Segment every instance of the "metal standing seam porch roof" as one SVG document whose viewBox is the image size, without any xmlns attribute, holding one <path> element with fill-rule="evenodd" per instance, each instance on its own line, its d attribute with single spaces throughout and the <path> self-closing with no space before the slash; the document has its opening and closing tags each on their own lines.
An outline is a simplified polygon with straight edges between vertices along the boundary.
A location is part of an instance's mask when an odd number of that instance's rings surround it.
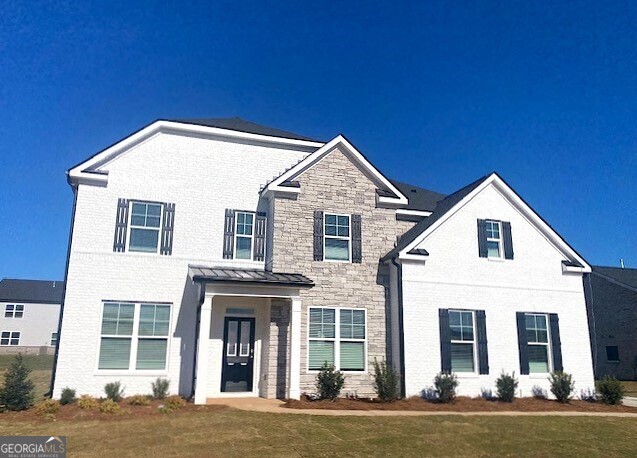
<svg viewBox="0 0 637 458">
<path fill-rule="evenodd" d="M 310 287 L 314 286 L 314 282 L 303 275 L 291 273 L 275 273 L 261 270 L 247 269 L 240 269 L 220 267 L 189 266 L 190 275 L 195 282 L 208 283 L 239 283 L 264 284 L 282 286 L 287 286 Z"/>
</svg>

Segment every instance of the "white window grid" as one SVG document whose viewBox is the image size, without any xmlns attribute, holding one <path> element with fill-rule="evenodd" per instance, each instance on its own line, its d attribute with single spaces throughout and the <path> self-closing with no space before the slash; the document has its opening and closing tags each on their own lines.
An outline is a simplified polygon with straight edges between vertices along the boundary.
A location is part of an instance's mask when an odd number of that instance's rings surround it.
<svg viewBox="0 0 637 458">
<path fill-rule="evenodd" d="M 251 212 L 243 211 L 237 211 L 235 214 L 235 229 L 234 252 L 234 258 L 247 260 L 252 259 L 252 255 L 253 251 L 255 219 L 255 213 Z M 238 251 L 237 251 L 239 240 L 240 238 L 245 239 L 249 239 L 250 243 L 250 254 L 248 258 L 237 258 Z M 244 218 L 244 223 L 240 225 L 239 219 L 239 215 L 242 215 Z M 250 224 L 245 223 L 247 217 L 250 216 Z M 245 233 L 248 227 L 249 229 L 249 234 Z M 239 230 L 240 226 L 242 229 L 241 234 Z"/>
<path fill-rule="evenodd" d="M 164 211 L 163 203 L 138 200 L 132 200 L 129 202 L 128 227 L 126 238 L 127 238 L 126 245 L 129 251 L 138 254 L 155 254 L 159 251 L 159 247 L 161 243 L 161 230 L 163 225 Z M 140 204 L 158 206 L 160 207 L 159 216 L 159 225 L 157 228 L 132 224 L 133 210 L 133 204 Z M 158 234 L 157 238 L 158 242 L 154 252 L 139 250 L 131 250 L 130 245 L 130 240 L 133 229 L 155 230 Z"/>
<path fill-rule="evenodd" d="M 469 310 L 454 309 L 449 311 L 449 316 L 453 313 L 460 313 L 460 321 L 461 339 L 451 339 L 450 342 L 452 344 L 472 344 L 473 364 L 474 369 L 473 373 L 476 373 L 478 369 L 477 353 L 476 324 L 476 318 L 475 311 Z M 471 314 L 472 326 L 472 339 L 464 339 L 464 328 L 467 327 L 462 324 L 462 314 L 465 313 Z M 466 374 L 471 372 L 462 372 Z"/>
<path fill-rule="evenodd" d="M 351 215 L 347 214 L 329 213 L 324 213 L 323 228 L 323 255 L 324 261 L 335 262 L 350 262 L 352 257 L 351 229 Z M 346 240 L 348 243 L 348 259 L 344 260 L 334 259 L 328 259 L 326 256 L 326 240 L 329 239 Z M 338 225 L 338 217 L 346 217 L 348 222 L 347 224 L 348 232 L 348 236 L 331 235 L 327 235 L 327 216 L 335 216 L 337 221 L 336 228 L 337 226 L 337 235 L 338 233 L 338 227 L 346 227 L 343 225 Z"/>
<path fill-rule="evenodd" d="M 498 247 L 498 255 L 496 258 L 503 258 L 502 239 L 502 227 L 501 222 L 493 220 L 486 220 L 485 225 L 485 231 L 487 243 L 487 250 L 489 242 L 493 242 L 497 243 Z M 489 255 L 489 257 L 495 257 L 490 255 Z"/>
</svg>

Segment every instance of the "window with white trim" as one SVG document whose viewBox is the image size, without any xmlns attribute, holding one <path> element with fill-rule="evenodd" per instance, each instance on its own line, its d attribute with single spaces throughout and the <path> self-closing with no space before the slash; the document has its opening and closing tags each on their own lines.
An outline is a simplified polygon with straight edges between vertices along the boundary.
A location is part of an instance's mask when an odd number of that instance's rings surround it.
<svg viewBox="0 0 637 458">
<path fill-rule="evenodd" d="M 21 333 L 13 331 L 2 331 L 0 335 L 0 346 L 19 346 L 20 337 Z"/>
<path fill-rule="evenodd" d="M 476 365 L 475 362 L 475 343 L 474 312 L 470 311 L 449 310 L 449 320 L 451 336 L 451 370 L 454 372 L 465 372 L 474 373 Z"/>
<path fill-rule="evenodd" d="M 51 340 L 50 345 L 53 346 L 57 346 L 58 334 L 59 333 L 55 332 L 51 334 Z"/>
<path fill-rule="evenodd" d="M 366 367 L 366 309 L 327 308 L 313 307 L 309 309 L 309 331 L 308 370 L 320 370 L 324 364 L 333 365 L 337 370 L 348 371 L 364 371 Z"/>
<path fill-rule="evenodd" d="M 103 317 L 101 331 L 98 369 L 103 370 L 166 370 L 166 365 L 171 306 L 167 304 L 145 304 L 106 302 L 103 309 Z"/>
<path fill-rule="evenodd" d="M 489 258 L 502 258 L 502 248 L 501 223 L 498 221 L 486 220 L 487 253 Z"/>
<path fill-rule="evenodd" d="M 253 232 L 254 226 L 254 214 L 249 212 L 236 212 L 235 245 L 235 259 L 252 259 Z"/>
<path fill-rule="evenodd" d="M 24 313 L 24 305 L 22 304 L 7 304 L 5 307 L 5 318 L 22 318 Z"/>
<path fill-rule="evenodd" d="M 526 330 L 528 349 L 529 373 L 550 373 L 550 358 L 548 322 L 547 314 L 533 314 L 527 313 L 525 316 Z"/>
<path fill-rule="evenodd" d="M 129 244 L 129 251 L 136 252 L 140 252 L 157 253 L 159 244 L 162 209 L 162 204 L 158 203 L 140 202 L 132 201 L 131 206 Z"/>
<path fill-rule="evenodd" d="M 330 214 L 326 213 L 324 217 L 324 260 L 343 261 L 349 261 L 351 257 L 350 254 L 351 250 L 350 235 L 350 216 L 346 215 Z"/>
</svg>

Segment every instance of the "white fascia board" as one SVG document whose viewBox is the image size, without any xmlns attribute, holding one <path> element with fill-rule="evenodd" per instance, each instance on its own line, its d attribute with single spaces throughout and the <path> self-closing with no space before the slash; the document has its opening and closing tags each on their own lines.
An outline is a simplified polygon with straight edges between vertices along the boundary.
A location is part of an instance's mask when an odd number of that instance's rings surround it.
<svg viewBox="0 0 637 458">
<path fill-rule="evenodd" d="M 119 142 L 109 147 L 71 169 L 67 172 L 69 179 L 72 183 L 107 183 L 107 175 L 85 171 L 97 164 L 104 166 L 132 147 L 148 139 L 161 132 L 180 132 L 188 134 L 197 134 L 264 143 L 278 144 L 295 148 L 306 149 L 319 148 L 325 144 L 319 142 L 291 139 L 241 132 L 233 130 L 184 123 L 159 120 L 149 125 Z"/>
<path fill-rule="evenodd" d="M 267 185 L 263 192 L 274 191 L 293 193 L 298 193 L 298 188 L 294 188 L 281 186 L 281 184 L 304 173 L 329 153 L 338 145 L 342 145 L 351 154 L 353 158 L 375 178 L 397 196 L 396 198 L 384 197 L 379 197 L 380 202 L 397 205 L 407 205 L 408 201 L 406 197 L 386 178 L 350 143 L 341 135 L 339 135 L 327 143 L 311 154 Z"/>
<path fill-rule="evenodd" d="M 433 213 L 429 211 L 414 210 L 404 209 L 398 209 L 397 208 L 396 213 L 400 215 L 413 216 L 420 216 L 425 217 L 429 216 Z"/>
<path fill-rule="evenodd" d="M 399 253 L 399 258 L 403 258 L 410 251 L 416 247 L 427 237 L 470 201 L 487 187 L 493 184 L 499 192 L 517 208 L 547 239 L 561 253 L 566 257 L 582 264 L 582 273 L 591 273 L 591 266 L 576 252 L 517 195 L 497 174 L 494 173 L 460 201 L 441 218 L 424 231 Z"/>
<path fill-rule="evenodd" d="M 589 273 L 590 271 L 591 270 L 587 271 L 585 267 L 571 266 L 567 266 L 563 264 L 562 265 L 562 271 L 565 273 Z"/>
</svg>

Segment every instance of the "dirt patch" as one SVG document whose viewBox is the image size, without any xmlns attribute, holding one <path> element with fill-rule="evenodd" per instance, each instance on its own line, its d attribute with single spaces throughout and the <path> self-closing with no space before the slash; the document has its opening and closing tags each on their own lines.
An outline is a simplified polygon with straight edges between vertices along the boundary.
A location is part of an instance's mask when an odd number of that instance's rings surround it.
<svg viewBox="0 0 637 458">
<path fill-rule="evenodd" d="M 123 419 L 135 419 L 164 416 L 169 417 L 181 415 L 196 412 L 208 412 L 228 409 L 224 406 L 211 405 L 213 406 L 195 405 L 188 402 L 183 408 L 167 413 L 162 413 L 159 407 L 163 405 L 163 401 L 154 400 L 147 406 L 141 406 L 129 405 L 125 399 L 119 403 L 121 411 L 113 414 L 100 413 L 99 408 L 91 409 L 80 409 L 76 403 L 60 406 L 58 413 L 47 415 L 36 414 L 35 407 L 19 412 L 7 412 L 0 414 L 0 420 L 47 422 L 62 420 L 67 421 L 85 421 L 89 420 L 110 421 L 114 420 L 119 421 Z"/>
<path fill-rule="evenodd" d="M 371 399 L 351 399 L 339 398 L 333 402 L 324 400 L 318 401 L 312 401 L 305 398 L 301 400 L 288 400 L 282 407 L 297 409 L 357 410 L 384 410 L 458 412 L 487 412 L 506 411 L 529 412 L 556 412 L 567 411 L 590 412 L 626 412 L 637 413 L 637 408 L 620 405 L 616 406 L 606 405 L 602 403 L 574 400 L 567 404 L 562 404 L 553 400 L 530 398 L 522 398 L 516 399 L 511 403 L 502 402 L 480 398 L 458 397 L 453 403 L 445 404 L 425 400 L 418 397 L 412 397 L 390 403 L 386 403 Z"/>
</svg>

